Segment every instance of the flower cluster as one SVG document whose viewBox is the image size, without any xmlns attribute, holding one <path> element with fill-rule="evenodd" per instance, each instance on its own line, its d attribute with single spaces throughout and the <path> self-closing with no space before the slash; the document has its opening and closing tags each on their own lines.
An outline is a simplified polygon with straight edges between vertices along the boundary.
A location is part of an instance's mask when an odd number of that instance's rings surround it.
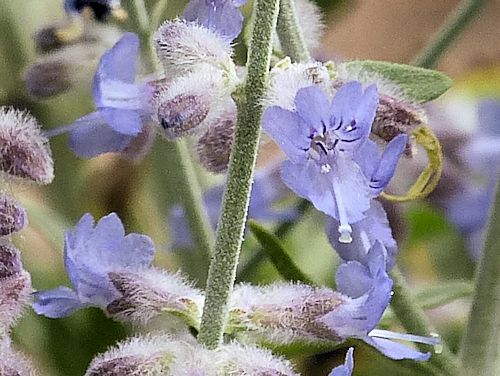
<svg viewBox="0 0 500 376">
<path fill-rule="evenodd" d="M 23 267 L 20 252 L 11 241 L 11 237 L 25 228 L 28 223 L 26 211 L 19 202 L 8 193 L 0 191 L 0 374 L 28 376 L 34 372 L 30 363 L 24 356 L 13 349 L 10 337 L 10 331 L 17 320 L 21 317 L 24 310 L 29 303 L 32 291 L 30 274 Z M 47 140 L 42 134 L 36 119 L 26 112 L 8 108 L 0 107 L 0 174 L 2 186 L 4 181 L 16 183 L 33 183 L 42 185 L 50 183 L 54 177 L 53 170 L 53 162 Z"/>
</svg>

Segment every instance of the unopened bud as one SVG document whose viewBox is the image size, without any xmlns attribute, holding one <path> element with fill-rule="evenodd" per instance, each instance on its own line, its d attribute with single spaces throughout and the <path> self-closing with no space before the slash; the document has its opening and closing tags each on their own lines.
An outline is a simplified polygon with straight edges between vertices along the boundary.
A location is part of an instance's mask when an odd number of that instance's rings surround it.
<svg viewBox="0 0 500 376">
<path fill-rule="evenodd" d="M 298 90 L 313 85 L 318 85 L 325 93 L 332 93 L 331 77 L 330 66 L 319 62 L 299 63 L 291 63 L 288 57 L 281 61 L 271 70 L 270 77 L 270 86 L 265 99 L 265 106 L 279 106 L 290 110 L 294 110 L 295 102 L 295 97 Z"/>
<path fill-rule="evenodd" d="M 180 94 L 172 99 L 161 103 L 158 109 L 158 117 L 162 130 L 162 134 L 168 139 L 172 139 L 189 135 L 195 132 L 197 128 L 207 117 L 209 109 L 200 96 L 185 94 Z"/>
<path fill-rule="evenodd" d="M 25 356 L 15 351 L 11 347 L 10 341 L 8 338 L 0 339 L 0 376 L 34 376 L 35 372 L 31 363 L 27 360 Z"/>
<path fill-rule="evenodd" d="M 221 117 L 230 106 L 235 107 L 230 95 L 233 88 L 226 85 L 222 72 L 210 66 L 204 65 L 198 70 L 180 77 L 169 83 L 168 86 L 158 91 L 153 101 L 153 105 L 160 134 L 169 139 L 185 136 L 200 132 Z"/>
<path fill-rule="evenodd" d="M 10 108 L 0 107 L 0 170 L 4 176 L 30 180 L 40 184 L 49 184 L 53 179 L 53 162 L 50 149 L 48 145 L 48 140 L 42 134 L 36 119 L 27 113 Z"/>
<path fill-rule="evenodd" d="M 24 76 L 25 83 L 28 94 L 37 98 L 48 98 L 62 93 L 71 88 L 72 84 L 69 68 L 63 61 L 54 61 L 49 60 L 45 61 L 41 61 L 30 66 Z"/>
<path fill-rule="evenodd" d="M 390 141 L 400 134 L 406 134 L 410 135 L 414 129 L 425 124 L 425 115 L 422 109 L 411 103 L 406 101 L 400 100 L 390 96 L 381 94 L 379 98 L 379 102 L 371 132 L 387 142 Z M 409 149 L 410 145 L 406 147 Z"/>
<path fill-rule="evenodd" d="M 232 148 L 233 139 L 235 128 L 235 116 L 228 116 L 230 117 L 223 118 L 217 123 L 209 127 L 204 135 L 199 138 L 197 145 L 197 151 L 200 162 L 207 170 L 213 173 L 222 173 L 226 171 L 229 163 L 230 155 Z"/>
<path fill-rule="evenodd" d="M 269 341 L 285 344 L 293 340 L 312 341 L 340 341 L 340 337 L 319 320 L 324 316 L 344 303 L 344 297 L 339 293 L 330 289 L 298 284 L 276 284 L 266 287 L 257 287 L 246 285 L 238 286 L 233 293 L 230 314 L 230 327 L 243 336 L 247 336 L 258 342 Z"/>
<path fill-rule="evenodd" d="M 230 44 L 213 31 L 203 27 L 193 22 L 187 22 L 179 20 L 165 22 L 154 35 L 154 42 L 157 53 L 165 69 L 166 75 L 176 75 L 195 70 L 195 68 L 201 64 L 207 63 L 220 69 L 225 67 L 234 69 L 234 65 L 231 59 L 232 50 Z"/>
<path fill-rule="evenodd" d="M 0 193 L 0 236 L 4 236 L 9 235 L 13 233 L 21 231 L 26 226 L 28 222 L 26 210 L 12 197 L 9 195 Z"/>
<path fill-rule="evenodd" d="M 196 344 L 174 339 L 166 335 L 160 335 L 158 336 L 146 336 L 133 338 L 123 343 L 119 344 L 117 348 L 112 349 L 94 359 L 90 365 L 85 376 L 140 375 L 190 375 L 187 371 L 191 367 L 187 360 L 194 361 L 199 357 L 202 357 L 206 350 Z"/>
<path fill-rule="evenodd" d="M 32 291 L 30 277 L 28 273 L 23 270 L 19 251 L 13 246 L 7 242 L 2 240 L 0 243 L 0 331 L 8 329 L 20 316 L 23 309 L 28 302 Z"/>
<path fill-rule="evenodd" d="M 185 280 L 178 275 L 172 275 L 156 269 L 149 269 L 143 273 L 123 272 L 117 272 L 109 273 L 109 278 L 116 289 L 121 293 L 121 297 L 110 303 L 107 307 L 108 314 L 119 320 L 143 324 L 162 313 L 172 313 L 182 318 L 188 326 L 199 327 L 203 298 L 199 291 L 187 284 Z"/>
<path fill-rule="evenodd" d="M 289 361 L 283 358 L 273 355 L 271 351 L 254 347 L 246 346 L 234 342 L 234 343 L 222 346 L 220 350 L 222 360 L 221 369 L 225 370 L 224 374 L 239 376 L 251 375 L 256 376 L 298 376 Z"/>
</svg>

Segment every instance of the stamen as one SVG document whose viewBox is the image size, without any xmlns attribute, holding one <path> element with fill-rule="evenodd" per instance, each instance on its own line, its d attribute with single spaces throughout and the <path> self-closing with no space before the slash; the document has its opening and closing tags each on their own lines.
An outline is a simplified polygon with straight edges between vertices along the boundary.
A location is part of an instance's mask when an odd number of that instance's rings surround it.
<svg viewBox="0 0 500 376">
<path fill-rule="evenodd" d="M 50 138 L 73 131 L 83 126 L 87 126 L 89 124 L 85 122 L 78 122 L 78 121 L 74 123 L 69 125 L 63 126 L 48 130 L 44 131 L 43 133 L 46 138 Z"/>
<path fill-rule="evenodd" d="M 366 232 L 367 231 L 361 230 L 360 233 L 360 238 L 364 249 L 366 255 L 371 247 L 369 238 Z"/>
<path fill-rule="evenodd" d="M 331 166 L 328 164 L 323 164 L 321 167 L 321 172 L 322 174 L 326 174 L 330 172 L 331 170 Z"/>
<path fill-rule="evenodd" d="M 427 337 L 409 334 L 400 333 L 378 329 L 373 329 L 369 334 L 370 337 L 375 337 L 389 339 L 393 339 L 425 344 L 433 346 L 439 346 L 441 342 L 439 336 L 433 335 L 431 337 Z"/>
<path fill-rule="evenodd" d="M 340 233 L 339 240 L 340 243 L 352 243 L 352 229 L 348 222 L 347 215 L 344 204 L 342 194 L 338 180 L 334 176 L 332 184 L 334 192 L 334 196 L 337 206 L 339 216 L 339 220 L 340 224 L 338 227 L 338 232 Z"/>
</svg>

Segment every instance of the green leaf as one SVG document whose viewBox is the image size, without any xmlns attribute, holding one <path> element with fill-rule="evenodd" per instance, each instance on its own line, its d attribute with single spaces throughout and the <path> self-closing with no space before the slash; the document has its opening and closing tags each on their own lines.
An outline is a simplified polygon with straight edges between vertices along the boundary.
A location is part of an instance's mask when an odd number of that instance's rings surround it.
<svg viewBox="0 0 500 376">
<path fill-rule="evenodd" d="M 253 221 L 249 221 L 249 225 L 251 230 L 261 245 L 264 252 L 269 258 L 278 271 L 286 280 L 303 282 L 307 284 L 314 284 L 311 279 L 300 270 L 289 256 L 279 239 L 257 223 Z"/>
<path fill-rule="evenodd" d="M 419 103 L 425 103 L 437 98 L 447 91 L 452 85 L 452 81 L 449 77 L 442 73 L 434 70 L 426 69 L 408 65 L 379 61 L 374 61 L 367 60 L 363 61 L 354 61 L 341 64 L 342 68 L 346 69 L 347 73 L 351 73 L 357 75 L 359 72 L 374 73 L 398 85 L 399 87 L 409 99 Z"/>
</svg>

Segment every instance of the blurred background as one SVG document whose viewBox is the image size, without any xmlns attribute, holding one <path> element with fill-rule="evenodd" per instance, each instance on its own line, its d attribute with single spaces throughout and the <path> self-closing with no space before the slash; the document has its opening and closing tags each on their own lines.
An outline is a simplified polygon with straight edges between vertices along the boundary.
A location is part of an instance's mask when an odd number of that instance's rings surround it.
<svg viewBox="0 0 500 376">
<path fill-rule="evenodd" d="M 441 138 L 446 155 L 443 182 L 426 202 L 387 206 L 394 232 L 400 246 L 400 264 L 415 292 L 450 281 L 462 281 L 470 287 L 488 205 L 481 206 L 477 222 L 471 223 L 466 207 L 457 207 L 456 200 L 474 207 L 486 188 L 489 176 L 477 161 L 477 154 L 470 144 L 479 137 L 500 132 L 500 119 L 487 115 L 499 108 L 500 92 L 500 1 L 489 1 L 487 6 L 440 61 L 437 68 L 451 76 L 457 85 L 446 95 L 428 106 L 430 125 Z M 151 236 L 157 247 L 157 265 L 173 270 L 181 269 L 203 286 L 204 270 L 195 263 L 196 249 L 172 249 L 173 235 L 168 219 L 171 208 L 178 205 L 177 171 L 169 144 L 158 138 L 150 152 L 140 161 L 129 161 L 110 154 L 90 160 L 77 159 L 68 148 L 66 135 L 51 140 L 55 164 L 55 181 L 47 187 L 13 186 L 2 182 L 2 188 L 13 194 L 28 208 L 30 227 L 15 238 L 15 242 L 22 251 L 26 269 L 31 273 L 34 289 L 46 289 L 69 284 L 63 268 L 62 251 L 64 230 L 73 226 L 84 213 L 90 212 L 97 218 L 114 211 L 120 215 L 128 232 L 140 232 Z M 130 21 L 96 25 L 85 49 L 73 46 L 56 57 L 68 67 L 55 73 L 54 80 L 65 79 L 68 90 L 59 95 L 41 100 L 27 93 L 25 81 L 29 67 L 55 57 L 36 50 L 34 36 L 41 28 L 64 22 L 63 0 L 0 0 L 0 104 L 28 109 L 48 129 L 67 124 L 92 111 L 91 80 L 100 55 L 118 39 L 122 30 L 132 30 Z M 351 1 L 317 0 L 324 11 L 326 28 L 321 47 L 314 53 L 319 60 L 372 59 L 408 63 L 431 38 L 459 2 L 455 0 L 407 0 Z M 33 358 L 42 375 L 66 376 L 82 375 L 93 356 L 137 330 L 108 320 L 99 309 L 85 309 L 65 319 L 53 320 L 36 316 L 30 308 L 14 330 L 14 339 L 20 349 Z M 316 280 L 331 286 L 337 261 L 323 231 L 323 215 L 310 209 L 284 240 L 297 263 Z M 453 350 L 457 348 L 466 316 L 469 300 L 466 288 L 460 298 L 441 307 L 428 310 L 432 322 Z M 355 354 L 355 375 L 404 375 L 408 373 L 403 362 L 390 361 L 366 346 L 357 343 Z M 343 359 L 345 346 L 335 353 L 295 359 L 304 375 L 327 375 L 332 366 Z M 425 153 L 420 153 L 415 160 L 402 162 L 392 191 L 402 191 L 425 165 Z M 281 278 L 269 261 L 261 258 L 253 269 L 240 276 L 241 280 L 268 282 Z M 243 265 L 254 256 L 257 241 L 248 233 L 241 256 Z M 172 18 L 181 13 L 185 2 L 170 0 L 162 18 Z M 222 178 L 209 175 L 199 166 L 198 170 L 204 189 L 221 183 Z M 388 317 L 384 323 L 393 329 L 401 329 Z M 237 41 L 238 54 L 244 57 L 244 45 Z M 291 198 L 280 205 L 293 205 L 296 200 Z M 156 0 L 144 0 L 151 10 Z M 252 11 L 249 2 L 244 9 L 247 15 Z M 274 159 L 272 148 L 264 158 Z M 121 0 L 126 11 L 130 0 Z M 484 103 L 492 103 L 487 113 Z"/>
</svg>

